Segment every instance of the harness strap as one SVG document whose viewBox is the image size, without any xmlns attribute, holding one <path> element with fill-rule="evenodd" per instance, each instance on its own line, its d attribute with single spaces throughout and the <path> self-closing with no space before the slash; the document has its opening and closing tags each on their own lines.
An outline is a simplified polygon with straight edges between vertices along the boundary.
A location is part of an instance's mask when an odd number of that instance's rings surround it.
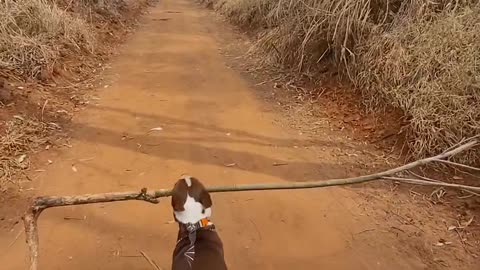
<svg viewBox="0 0 480 270">
<path fill-rule="evenodd" d="M 190 245 L 188 249 L 185 251 L 184 255 L 186 260 L 190 267 L 192 269 L 192 265 L 195 258 L 195 244 L 197 236 L 197 231 L 200 229 L 205 228 L 209 226 L 211 227 L 210 230 L 214 230 L 215 228 L 213 224 L 206 218 L 203 219 L 196 223 L 191 223 L 185 224 L 188 232 L 188 237 L 190 241 Z M 182 239 L 178 241 L 180 242 Z"/>
</svg>

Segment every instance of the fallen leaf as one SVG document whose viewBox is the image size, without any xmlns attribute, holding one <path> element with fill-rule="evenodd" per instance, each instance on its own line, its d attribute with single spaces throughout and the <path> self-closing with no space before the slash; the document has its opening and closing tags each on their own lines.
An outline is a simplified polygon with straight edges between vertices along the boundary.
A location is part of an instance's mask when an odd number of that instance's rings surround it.
<svg viewBox="0 0 480 270">
<path fill-rule="evenodd" d="M 123 135 L 122 138 L 122 140 L 131 140 L 135 138 L 128 135 Z"/>
<path fill-rule="evenodd" d="M 288 163 L 279 163 L 275 162 L 271 165 L 276 166 L 281 166 L 288 165 Z"/>
<path fill-rule="evenodd" d="M 448 229 L 448 231 L 452 231 L 458 228 L 457 227 L 457 226 L 449 226 Z"/>
<path fill-rule="evenodd" d="M 14 115 L 13 118 L 23 121 L 25 121 L 25 119 L 19 115 Z"/>
<path fill-rule="evenodd" d="M 19 156 L 17 160 L 18 163 L 22 163 L 24 160 L 25 162 L 25 160 L 27 156 L 28 155 L 24 154 L 20 156 Z"/>
<path fill-rule="evenodd" d="M 59 124 L 52 122 L 48 123 L 48 124 L 56 128 L 61 129 L 61 126 Z"/>
<path fill-rule="evenodd" d="M 435 245 L 439 247 L 441 247 L 446 245 L 450 245 L 453 243 L 448 241 L 447 241 L 444 239 L 440 239 Z"/>
<path fill-rule="evenodd" d="M 465 228 L 469 226 L 473 221 L 474 217 L 472 217 L 466 222 L 462 222 L 461 224 L 463 228 Z"/>
<path fill-rule="evenodd" d="M 86 220 L 87 217 L 85 216 L 81 217 L 83 218 L 75 217 L 70 217 L 66 216 L 68 217 L 64 217 L 64 220 Z"/>
<path fill-rule="evenodd" d="M 161 127 L 157 127 L 153 128 L 149 130 L 150 132 L 155 131 L 161 131 L 164 129 Z"/>
</svg>

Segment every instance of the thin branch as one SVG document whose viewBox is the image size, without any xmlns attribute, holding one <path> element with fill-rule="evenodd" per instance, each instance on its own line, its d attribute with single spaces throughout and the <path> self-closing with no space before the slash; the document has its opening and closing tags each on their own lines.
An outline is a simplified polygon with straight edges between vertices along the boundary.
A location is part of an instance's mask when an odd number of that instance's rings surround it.
<svg viewBox="0 0 480 270">
<path fill-rule="evenodd" d="M 8 248 L 11 248 L 15 243 L 23 232 L 23 231 L 20 230 L 14 239 L 9 245 Z"/>
<path fill-rule="evenodd" d="M 450 187 L 453 188 L 467 190 L 475 192 L 480 192 L 480 187 L 467 186 L 467 185 L 454 184 L 443 182 L 435 182 L 416 179 L 409 178 L 391 177 L 385 176 L 387 177 L 382 177 L 382 179 L 413 184 L 419 185 L 430 186 Z"/>
<path fill-rule="evenodd" d="M 35 207 L 31 207 L 23 217 L 25 229 L 26 241 L 29 249 L 30 259 L 30 270 L 38 270 L 38 257 L 39 253 L 38 242 L 38 235 L 37 220 L 42 210 L 36 209 Z"/>
<path fill-rule="evenodd" d="M 171 191 L 167 190 L 159 190 L 154 193 L 148 193 L 146 188 L 144 188 L 139 192 L 118 192 L 95 194 L 88 194 L 73 196 L 50 196 L 38 197 L 34 202 L 34 207 L 41 208 L 42 210 L 47 208 L 64 206 L 75 205 L 110 202 L 122 201 L 131 200 L 140 200 L 156 204 L 160 202 L 156 198 L 170 196 Z"/>
<path fill-rule="evenodd" d="M 434 179 L 423 176 L 422 176 L 411 171 L 409 171 L 407 172 L 414 176 L 422 180 L 436 182 L 444 182 L 442 181 L 441 181 Z"/>
<path fill-rule="evenodd" d="M 464 190 L 463 188 L 462 192 L 463 191 L 470 194 L 471 195 L 460 197 L 458 198 L 465 198 L 469 197 L 474 196 L 480 197 L 480 193 L 478 193 L 468 190 Z"/>
<path fill-rule="evenodd" d="M 480 168 L 474 167 L 459 163 L 454 162 L 447 160 L 436 160 L 436 162 L 439 162 L 444 163 L 450 165 L 459 167 L 471 170 L 478 171 L 480 172 Z"/>
<path fill-rule="evenodd" d="M 152 267 L 156 270 L 163 270 L 162 268 L 157 265 L 155 261 L 150 258 L 145 252 L 141 251 L 140 252 L 142 255 Z"/>
<path fill-rule="evenodd" d="M 384 179 L 422 185 L 441 186 L 463 189 L 473 191 L 480 191 L 480 187 L 475 187 L 414 179 L 408 179 L 393 177 L 392 176 L 398 173 L 412 169 L 436 161 L 444 160 L 478 145 L 478 140 L 467 140 L 456 147 L 435 156 L 423 159 L 395 168 L 383 172 L 357 177 L 307 182 L 294 182 L 270 183 L 243 185 L 229 185 L 206 188 L 210 192 L 224 192 L 243 191 L 266 190 L 301 189 L 317 188 L 333 186 L 337 186 L 357 184 Z M 163 189 L 151 192 L 147 192 L 147 188 L 143 188 L 140 192 L 118 192 L 98 194 L 88 194 L 76 196 L 52 196 L 38 197 L 26 213 L 24 217 L 24 221 L 26 236 L 26 240 L 30 254 L 30 270 L 38 270 L 38 253 L 39 255 L 37 220 L 42 211 L 47 208 L 96 203 L 101 203 L 132 200 L 140 200 L 152 203 L 158 203 L 158 198 L 171 196 L 172 191 L 168 189 Z"/>
<path fill-rule="evenodd" d="M 459 142 L 446 149 L 443 153 L 449 152 L 450 151 L 465 143 L 466 142 L 478 140 L 480 138 L 480 134 L 478 134 L 471 137 L 460 140 Z M 478 144 L 478 141 L 477 142 Z"/>
</svg>

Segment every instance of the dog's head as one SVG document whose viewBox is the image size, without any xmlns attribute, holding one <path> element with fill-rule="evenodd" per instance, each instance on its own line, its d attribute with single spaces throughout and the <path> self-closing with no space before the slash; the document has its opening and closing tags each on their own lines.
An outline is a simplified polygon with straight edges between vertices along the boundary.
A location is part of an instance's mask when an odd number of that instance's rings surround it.
<svg viewBox="0 0 480 270">
<path fill-rule="evenodd" d="M 175 220 L 180 223 L 184 224 L 191 223 L 195 223 L 205 218 L 209 218 L 211 215 L 211 211 L 212 201 L 210 195 L 201 182 L 196 178 L 188 176 L 185 176 L 177 181 L 172 191 L 172 198 L 171 202 L 174 214 Z"/>
</svg>

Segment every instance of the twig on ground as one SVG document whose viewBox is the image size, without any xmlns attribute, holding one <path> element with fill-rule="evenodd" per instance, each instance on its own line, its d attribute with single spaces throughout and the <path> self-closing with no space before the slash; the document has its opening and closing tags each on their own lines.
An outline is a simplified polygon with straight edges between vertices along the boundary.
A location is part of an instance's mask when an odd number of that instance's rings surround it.
<svg viewBox="0 0 480 270">
<path fill-rule="evenodd" d="M 145 252 L 141 251 L 140 252 L 142 255 L 152 267 L 156 270 L 162 270 L 162 268 L 157 265 Z"/>
<path fill-rule="evenodd" d="M 20 236 L 24 231 L 20 230 L 14 239 L 9 245 L 8 248 L 11 248 L 13 246 Z"/>
<path fill-rule="evenodd" d="M 435 156 L 412 162 L 405 165 L 381 172 L 364 176 L 341 179 L 333 179 L 320 181 L 304 182 L 292 182 L 270 183 L 243 185 L 231 185 L 212 187 L 206 189 L 210 192 L 230 192 L 243 191 L 266 190 L 300 189 L 319 188 L 323 187 L 348 185 L 364 183 L 376 180 L 390 180 L 420 185 L 440 186 L 480 192 L 480 187 L 453 184 L 441 182 L 435 182 L 416 179 L 407 179 L 393 176 L 399 173 L 436 161 L 443 160 L 477 146 L 478 140 L 468 140 L 455 148 Z M 159 203 L 158 198 L 171 196 L 172 191 L 168 189 L 164 189 L 148 192 L 145 187 L 139 192 L 118 192 L 98 194 L 90 194 L 75 196 L 52 196 L 38 197 L 28 210 L 24 217 L 26 240 L 30 253 L 30 270 L 38 270 L 38 253 L 39 255 L 37 220 L 42 211 L 48 208 L 76 205 L 133 200 L 141 200 L 155 204 Z"/>
<path fill-rule="evenodd" d="M 443 182 L 435 179 L 434 179 L 423 176 L 422 176 L 411 171 L 407 171 L 407 172 L 416 177 L 422 180 L 430 181 L 435 182 Z"/>
<path fill-rule="evenodd" d="M 469 249 L 466 244 L 466 241 L 458 229 L 453 230 L 456 232 L 459 238 L 459 240 L 462 246 L 466 253 L 470 255 L 475 258 L 478 258 L 478 255 L 477 255 L 471 251 Z"/>
<path fill-rule="evenodd" d="M 260 86 L 265 84 L 268 83 L 278 80 L 282 79 L 282 77 L 284 78 L 287 76 L 280 75 L 276 77 L 275 78 L 263 81 L 259 83 L 255 84 L 255 86 Z"/>
<path fill-rule="evenodd" d="M 475 171 L 479 171 L 480 173 L 480 168 L 478 168 L 474 167 L 459 163 L 454 162 L 447 160 L 436 160 L 436 162 L 444 163 L 450 165 L 467 169 Z"/>
<path fill-rule="evenodd" d="M 44 102 L 41 112 L 41 121 L 44 121 L 44 114 L 46 106 L 48 103 L 48 99 Z"/>
<path fill-rule="evenodd" d="M 389 180 L 406 183 L 420 185 L 433 186 L 448 187 L 467 190 L 480 192 L 480 187 L 469 186 L 465 185 L 447 183 L 443 182 L 435 182 L 416 179 L 408 178 L 395 177 L 391 177 L 385 176 L 386 177 L 382 177 L 382 179 Z"/>
<path fill-rule="evenodd" d="M 458 197 L 458 198 L 462 199 L 467 198 L 474 196 L 476 196 L 480 197 L 480 193 L 472 192 L 474 191 L 462 189 L 462 191 L 469 193 L 470 195 Z"/>
</svg>

